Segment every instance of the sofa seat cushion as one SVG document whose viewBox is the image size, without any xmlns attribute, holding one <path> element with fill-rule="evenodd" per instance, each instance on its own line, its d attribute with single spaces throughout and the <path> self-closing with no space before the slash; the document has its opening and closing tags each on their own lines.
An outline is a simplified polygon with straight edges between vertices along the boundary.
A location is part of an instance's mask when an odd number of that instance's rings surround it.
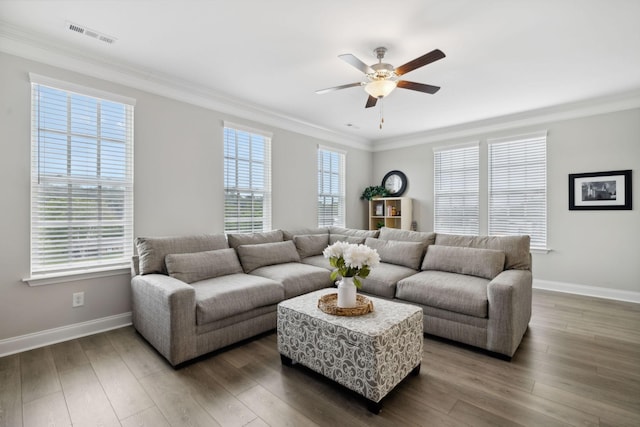
<svg viewBox="0 0 640 427">
<path fill-rule="evenodd" d="M 488 306 L 487 289 L 489 280 L 478 277 L 439 271 L 424 271 L 401 280 L 397 284 L 396 298 L 428 306 L 481 318 L 486 318 L 488 313 Z"/>
<path fill-rule="evenodd" d="M 399 280 L 403 279 L 412 275 L 416 274 L 416 270 L 403 266 L 381 262 L 379 265 L 372 269 L 368 277 L 360 280 L 362 284 L 362 291 L 374 295 L 381 296 L 387 298 L 393 298 L 396 293 L 396 286 Z"/>
<path fill-rule="evenodd" d="M 308 257 L 302 259 L 301 262 L 307 264 L 314 266 L 320 267 L 328 270 L 333 271 L 334 268 L 330 265 L 330 260 L 322 255 L 317 255 Z"/>
<path fill-rule="evenodd" d="M 192 284 L 195 290 L 196 304 L 196 325 L 201 325 L 243 313 L 253 309 L 278 303 L 284 299 L 284 289 L 281 283 L 262 277 L 240 273 L 203 280 Z"/>
<path fill-rule="evenodd" d="M 326 269 L 307 264 L 294 262 L 288 263 L 261 267 L 252 271 L 251 275 L 259 276 L 271 279 L 284 285 L 284 290 L 285 298 L 289 298 L 304 294 L 331 286 L 333 284 L 330 278 L 330 271 Z"/>
</svg>

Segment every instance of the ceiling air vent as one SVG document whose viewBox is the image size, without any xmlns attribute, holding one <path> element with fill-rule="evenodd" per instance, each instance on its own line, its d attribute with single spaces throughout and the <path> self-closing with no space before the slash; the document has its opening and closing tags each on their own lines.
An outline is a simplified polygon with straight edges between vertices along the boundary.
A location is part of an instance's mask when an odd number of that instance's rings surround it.
<svg viewBox="0 0 640 427">
<path fill-rule="evenodd" d="M 69 30 L 77 33 L 85 35 L 94 39 L 99 40 L 108 44 L 113 44 L 116 40 L 116 38 L 99 32 L 77 24 L 68 22 L 66 24 Z"/>
</svg>

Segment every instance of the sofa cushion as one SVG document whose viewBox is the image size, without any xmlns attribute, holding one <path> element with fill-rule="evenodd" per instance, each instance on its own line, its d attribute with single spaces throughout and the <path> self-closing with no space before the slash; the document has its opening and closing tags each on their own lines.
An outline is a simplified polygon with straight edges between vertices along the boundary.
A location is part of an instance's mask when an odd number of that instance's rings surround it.
<svg viewBox="0 0 640 427">
<path fill-rule="evenodd" d="M 373 237 L 378 237 L 379 230 L 370 230 L 354 229 L 335 226 L 330 226 L 329 229 L 330 234 L 336 234 L 346 236 L 358 237 L 362 238 Z"/>
<path fill-rule="evenodd" d="M 330 234 L 329 237 L 329 244 L 331 245 L 339 241 L 345 242 L 353 244 L 364 244 L 366 238 L 364 237 L 352 236 L 337 234 Z"/>
<path fill-rule="evenodd" d="M 300 257 L 293 241 L 283 241 L 279 242 L 258 244 L 240 245 L 236 249 L 245 273 L 249 273 L 258 268 L 263 266 L 293 262 L 300 262 Z"/>
<path fill-rule="evenodd" d="M 142 275 L 146 274 L 157 273 L 167 274 L 165 262 L 165 257 L 169 254 L 190 253 L 229 248 L 225 235 L 221 234 L 208 235 L 206 234 L 185 236 L 152 238 L 146 237 L 138 237 L 136 240 L 136 246 L 139 257 L 139 271 Z"/>
<path fill-rule="evenodd" d="M 247 245 L 279 242 L 283 241 L 283 234 L 282 230 L 272 230 L 274 231 L 249 233 L 231 233 L 227 235 L 229 247 L 234 248 L 234 249 L 241 245 Z"/>
<path fill-rule="evenodd" d="M 375 238 L 367 238 L 364 244 L 377 251 L 382 262 L 404 266 L 415 270 L 419 270 L 425 245 L 419 242 L 410 242 L 390 240 L 382 240 Z"/>
<path fill-rule="evenodd" d="M 368 277 L 360 280 L 362 284 L 361 290 L 367 293 L 387 298 L 393 298 L 396 293 L 396 286 L 398 281 L 410 276 L 416 274 L 416 270 L 403 266 L 385 263 L 381 263 L 372 269 Z"/>
<path fill-rule="evenodd" d="M 242 273 L 242 269 L 235 250 L 230 248 L 211 251 L 206 251 L 193 253 L 179 254 L 170 254 L 165 257 L 165 263 L 167 267 L 168 274 L 173 277 L 186 283 L 191 283 L 209 278 L 213 278 L 229 274 Z"/>
<path fill-rule="evenodd" d="M 505 256 L 502 251 L 461 247 L 431 245 L 428 249 L 421 267 L 422 270 L 436 270 L 475 276 L 491 280 L 504 270 Z"/>
<path fill-rule="evenodd" d="M 285 298 L 290 298 L 320 289 L 326 288 L 333 285 L 330 276 L 329 270 L 311 265 L 300 263 L 286 263 L 261 267 L 251 272 L 251 274 L 271 279 L 284 285 Z"/>
<path fill-rule="evenodd" d="M 441 271 L 424 271 L 398 281 L 396 292 L 396 298 L 432 307 L 481 318 L 487 318 L 488 308 L 487 287 L 490 280 L 477 277 Z"/>
<path fill-rule="evenodd" d="M 214 278 L 196 282 L 192 285 L 195 290 L 196 304 L 196 324 L 201 325 L 243 313 L 253 309 L 278 303 L 284 299 L 284 289 L 281 283 L 261 277 L 239 273 Z"/>
<path fill-rule="evenodd" d="M 283 234 L 283 240 L 293 240 L 294 236 L 299 235 L 317 235 L 321 234 L 328 235 L 329 233 L 329 227 L 318 227 L 314 228 L 304 228 L 289 230 L 282 230 Z"/>
<path fill-rule="evenodd" d="M 442 234 L 438 233 L 436 236 L 436 245 L 454 246 L 489 249 L 499 250 L 505 253 L 505 270 L 512 269 L 531 270 L 530 247 L 530 237 L 525 235 L 521 236 L 471 236 Z"/>
<path fill-rule="evenodd" d="M 323 251 L 329 244 L 329 233 L 325 234 L 297 235 L 293 237 L 293 241 L 297 250 L 301 258 L 305 258 L 310 256 L 321 255 Z"/>
<path fill-rule="evenodd" d="M 427 246 L 435 243 L 436 233 L 432 232 L 421 232 L 409 230 L 403 230 L 392 228 L 382 227 L 378 238 L 381 240 L 392 240 L 399 241 L 420 242 L 424 244 L 426 249 Z"/>
</svg>

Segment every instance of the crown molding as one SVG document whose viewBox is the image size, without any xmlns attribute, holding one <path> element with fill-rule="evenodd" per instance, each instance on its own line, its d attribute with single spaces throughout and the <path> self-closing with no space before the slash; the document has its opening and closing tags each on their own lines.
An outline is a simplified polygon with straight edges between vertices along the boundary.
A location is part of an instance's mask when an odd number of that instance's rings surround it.
<svg viewBox="0 0 640 427">
<path fill-rule="evenodd" d="M 235 99 L 205 87 L 174 77 L 120 63 L 105 60 L 97 56 L 84 53 L 53 43 L 41 34 L 28 31 L 0 20 L 0 51 L 16 56 L 119 84 L 251 121 L 298 133 L 322 140 L 370 152 L 377 152 L 455 139 L 472 137 L 482 134 L 619 111 L 640 107 L 640 88 L 617 94 L 471 122 L 395 137 L 371 140 L 342 133 L 248 102 Z"/>
<path fill-rule="evenodd" d="M 53 43 L 42 35 L 22 29 L 6 22 L 0 21 L 0 51 L 9 54 L 126 86 L 237 117 L 331 142 L 366 151 L 371 151 L 372 146 L 369 140 L 340 133 L 259 105 L 235 99 L 205 87 L 180 79 L 148 70 L 137 68 L 127 64 L 107 61 L 97 56 L 84 53 Z"/>
<path fill-rule="evenodd" d="M 572 119 L 632 109 L 640 107 L 640 89 L 635 89 L 627 92 L 539 109 L 446 127 L 400 137 L 384 139 L 374 141 L 372 151 L 376 152 L 444 141 L 452 139 L 475 137 L 481 134 L 531 126 L 535 126 L 552 122 Z"/>
</svg>

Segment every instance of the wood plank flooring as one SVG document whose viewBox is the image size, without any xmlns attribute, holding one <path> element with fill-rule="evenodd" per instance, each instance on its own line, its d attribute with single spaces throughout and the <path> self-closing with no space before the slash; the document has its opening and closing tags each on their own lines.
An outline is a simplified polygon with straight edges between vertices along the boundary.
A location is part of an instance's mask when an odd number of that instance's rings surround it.
<svg viewBox="0 0 640 427">
<path fill-rule="evenodd" d="M 522 344 L 511 362 L 498 359 L 480 351 L 431 337 L 425 338 L 422 368 L 419 376 L 410 376 L 384 399 L 381 415 L 369 413 L 362 398 L 301 366 L 283 367 L 277 352 L 275 333 L 270 333 L 201 358 L 176 371 L 130 327 L 120 329 L 0 358 L 0 427 L 47 426 L 332 426 L 640 426 L 640 305 L 538 290 L 534 290 L 533 317 Z"/>
</svg>

